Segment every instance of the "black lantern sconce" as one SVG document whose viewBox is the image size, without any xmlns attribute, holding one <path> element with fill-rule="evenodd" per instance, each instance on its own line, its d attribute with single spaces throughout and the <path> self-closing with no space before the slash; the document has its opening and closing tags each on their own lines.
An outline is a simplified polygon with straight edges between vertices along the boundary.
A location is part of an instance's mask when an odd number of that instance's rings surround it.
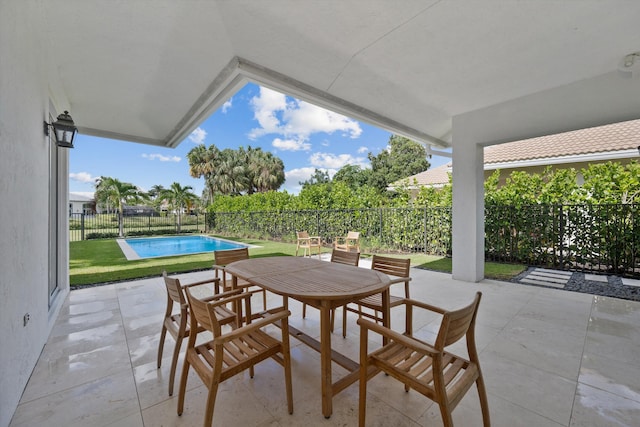
<svg viewBox="0 0 640 427">
<path fill-rule="evenodd" d="M 62 114 L 58 115 L 57 120 L 50 124 L 44 121 L 44 131 L 45 135 L 49 136 L 49 127 L 53 127 L 55 140 L 58 147 L 73 148 L 73 140 L 78 130 L 67 110 Z"/>
</svg>

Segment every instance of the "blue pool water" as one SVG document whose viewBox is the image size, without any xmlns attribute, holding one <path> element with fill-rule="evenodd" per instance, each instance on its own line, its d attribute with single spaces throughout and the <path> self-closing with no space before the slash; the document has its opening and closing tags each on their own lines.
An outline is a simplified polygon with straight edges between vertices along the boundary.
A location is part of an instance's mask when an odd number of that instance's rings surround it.
<svg viewBox="0 0 640 427">
<path fill-rule="evenodd" d="M 137 254 L 139 258 L 147 258 L 191 254 L 209 252 L 220 250 L 234 249 L 246 247 L 246 245 L 218 239 L 206 236 L 178 236 L 174 237 L 141 238 L 129 239 L 123 241 Z M 135 259 L 135 256 L 129 256 L 123 248 L 128 259 Z"/>
</svg>

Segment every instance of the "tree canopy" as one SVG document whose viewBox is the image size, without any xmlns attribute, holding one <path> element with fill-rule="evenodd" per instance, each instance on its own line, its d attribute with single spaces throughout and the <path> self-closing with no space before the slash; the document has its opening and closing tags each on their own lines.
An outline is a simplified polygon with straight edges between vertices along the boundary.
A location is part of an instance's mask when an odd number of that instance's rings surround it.
<svg viewBox="0 0 640 427">
<path fill-rule="evenodd" d="M 368 178 L 368 184 L 376 188 L 382 192 L 386 191 L 389 184 L 399 180 L 427 170 L 430 166 L 425 147 L 419 143 L 403 137 L 392 135 L 389 141 L 389 149 L 381 152 L 376 156 L 369 152 L 368 157 L 371 163 L 371 173 Z"/>
<path fill-rule="evenodd" d="M 227 148 L 221 151 L 213 144 L 207 147 L 202 143 L 189 151 L 187 157 L 190 168 L 190 175 L 195 178 L 204 177 L 206 190 L 203 195 L 204 199 L 209 202 L 213 201 L 215 195 L 231 195 L 252 194 L 258 192 L 266 192 L 279 189 L 285 180 L 284 167 L 282 160 L 269 152 L 265 152 L 260 148 L 240 147 L 236 150 Z"/>
</svg>

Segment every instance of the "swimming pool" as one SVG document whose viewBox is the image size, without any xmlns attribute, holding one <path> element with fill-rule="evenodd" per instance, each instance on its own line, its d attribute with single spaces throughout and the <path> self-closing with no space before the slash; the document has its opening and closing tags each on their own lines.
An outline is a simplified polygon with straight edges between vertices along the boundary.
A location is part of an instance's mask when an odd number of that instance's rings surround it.
<svg viewBox="0 0 640 427">
<path fill-rule="evenodd" d="M 118 243 L 122 250 L 128 260 L 170 256 L 192 254 L 247 247 L 247 245 L 226 240 L 205 236 L 172 236 L 170 237 L 136 238 L 130 239 L 118 239 Z"/>
</svg>

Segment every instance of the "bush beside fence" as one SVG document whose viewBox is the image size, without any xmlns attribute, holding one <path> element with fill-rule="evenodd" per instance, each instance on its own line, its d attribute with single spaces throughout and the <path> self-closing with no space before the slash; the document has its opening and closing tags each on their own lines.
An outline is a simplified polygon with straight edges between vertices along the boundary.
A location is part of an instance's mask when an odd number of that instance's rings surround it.
<svg viewBox="0 0 640 427">
<path fill-rule="evenodd" d="M 517 206 L 493 205 L 485 206 L 485 259 L 491 261 L 509 262 L 560 269 L 640 277 L 640 221 L 638 217 L 640 205 L 620 204 L 616 205 L 539 205 Z M 295 241 L 296 230 L 307 230 L 310 234 L 322 236 L 327 244 L 331 244 L 334 237 L 344 235 L 350 230 L 360 232 L 367 250 L 415 252 L 437 255 L 451 255 L 451 208 L 383 208 L 377 209 L 315 210 L 272 212 L 218 212 L 207 215 L 208 231 L 219 234 Z"/>
<path fill-rule="evenodd" d="M 640 210 L 640 204 L 619 204 L 614 205 L 537 205 L 521 206 L 489 205 L 485 206 L 485 259 L 490 261 L 511 262 L 560 269 L 613 274 L 640 278 Z M 329 246 L 336 236 L 344 236 L 349 230 L 360 231 L 364 248 L 369 251 L 398 251 L 451 256 L 451 209 L 446 207 L 430 208 L 396 208 L 246 212 L 215 212 L 204 215 L 182 215 L 181 231 L 187 233 L 207 231 L 211 233 L 235 237 L 246 237 L 295 242 L 295 232 L 301 230 L 321 236 Z M 73 214 L 70 219 L 70 241 L 94 238 L 118 237 L 117 214 L 90 215 Z M 124 218 L 125 236 L 164 234 L 176 234 L 178 230 L 176 215 L 162 216 L 133 216 Z"/>
</svg>

